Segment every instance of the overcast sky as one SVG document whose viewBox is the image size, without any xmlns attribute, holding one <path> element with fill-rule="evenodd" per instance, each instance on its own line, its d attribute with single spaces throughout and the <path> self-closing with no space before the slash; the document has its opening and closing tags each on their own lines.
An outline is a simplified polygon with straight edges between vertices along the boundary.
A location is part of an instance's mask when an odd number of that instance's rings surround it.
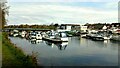
<svg viewBox="0 0 120 68">
<path fill-rule="evenodd" d="M 42 2 L 43 0 L 11 0 L 9 3 L 10 7 L 9 11 L 10 13 L 8 19 L 8 25 L 12 25 L 25 24 L 47 24 L 56 23 L 60 24 L 65 23 L 82 24 L 89 23 L 99 23 L 99 22 L 103 23 L 107 23 L 118 22 L 118 4 L 117 0 L 111 1 L 113 0 L 109 0 L 109 2 L 106 0 L 102 1 L 104 2 L 99 2 L 102 0 L 89 0 L 89 3 L 87 0 L 83 0 L 87 2 L 82 2 L 79 0 L 77 0 L 73 2 L 73 0 L 68 0 L 65 2 L 62 1 L 64 0 L 57 0 L 57 2 L 54 0 L 45 0 Z"/>
<path fill-rule="evenodd" d="M 118 2 L 120 0 L 9 0 L 7 1 L 14 2 Z"/>
</svg>

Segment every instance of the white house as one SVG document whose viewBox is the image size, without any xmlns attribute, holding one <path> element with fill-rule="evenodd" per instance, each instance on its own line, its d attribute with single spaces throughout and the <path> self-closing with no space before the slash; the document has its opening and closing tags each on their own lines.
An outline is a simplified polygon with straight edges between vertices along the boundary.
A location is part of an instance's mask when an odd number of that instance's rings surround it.
<svg viewBox="0 0 120 68">
<path fill-rule="evenodd" d="M 89 29 L 86 28 L 88 27 L 86 26 L 81 25 L 80 28 L 81 31 L 85 32 Z"/>
<path fill-rule="evenodd" d="M 60 29 L 68 31 L 75 30 L 80 30 L 80 25 L 76 24 L 61 24 L 60 27 Z"/>
<path fill-rule="evenodd" d="M 107 29 L 107 26 L 104 25 L 102 29 L 105 30 Z"/>
</svg>

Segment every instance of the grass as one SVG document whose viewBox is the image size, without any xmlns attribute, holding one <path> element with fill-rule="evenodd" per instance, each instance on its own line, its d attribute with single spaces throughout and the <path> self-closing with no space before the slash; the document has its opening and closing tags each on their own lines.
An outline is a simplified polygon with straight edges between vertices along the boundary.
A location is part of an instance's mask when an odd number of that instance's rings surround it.
<svg viewBox="0 0 120 68">
<path fill-rule="evenodd" d="M 2 33 L 0 31 L 0 67 L 2 64 Z"/>
<path fill-rule="evenodd" d="M 11 42 L 8 38 L 7 34 L 5 33 L 3 33 L 2 36 L 2 67 L 4 68 L 8 67 L 6 68 L 10 67 L 14 68 L 12 67 L 23 68 L 29 67 L 36 68 L 37 67 L 36 62 L 36 60 L 34 56 L 28 56 L 23 53 L 23 51 L 21 51 L 21 49 L 17 47 L 12 43 Z"/>
<path fill-rule="evenodd" d="M 0 31 L 0 42 L 2 39 L 2 33 Z"/>
</svg>

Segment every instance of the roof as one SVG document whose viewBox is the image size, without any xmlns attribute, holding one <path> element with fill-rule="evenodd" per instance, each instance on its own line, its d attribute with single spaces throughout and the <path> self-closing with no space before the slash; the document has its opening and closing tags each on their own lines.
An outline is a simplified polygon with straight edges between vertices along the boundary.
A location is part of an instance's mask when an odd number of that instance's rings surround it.
<svg viewBox="0 0 120 68">
<path fill-rule="evenodd" d="M 120 25 L 120 23 L 113 23 L 110 25 Z"/>
</svg>

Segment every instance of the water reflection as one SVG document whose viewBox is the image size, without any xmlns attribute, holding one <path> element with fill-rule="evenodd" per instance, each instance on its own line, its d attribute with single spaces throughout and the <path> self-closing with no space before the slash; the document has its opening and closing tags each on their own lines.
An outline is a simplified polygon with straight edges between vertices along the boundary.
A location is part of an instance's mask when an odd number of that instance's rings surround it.
<svg viewBox="0 0 120 68">
<path fill-rule="evenodd" d="M 46 66 L 51 66 L 51 64 L 58 66 L 59 65 L 66 66 L 67 64 L 67 66 L 71 65 L 73 66 L 80 65 L 78 66 L 85 65 L 89 65 L 87 66 L 92 65 L 99 66 L 108 65 L 106 66 L 111 65 L 117 65 L 118 61 L 118 48 L 119 42 L 115 41 L 107 40 L 109 41 L 95 41 L 83 38 L 78 39 L 80 38 L 78 37 L 73 37 L 69 38 L 69 42 L 57 43 L 58 44 L 42 40 L 29 40 L 29 43 L 28 40 L 17 38 L 10 37 L 11 41 L 19 47 L 23 49 L 23 51 L 27 54 L 31 54 L 29 55 L 35 54 L 37 55 L 38 63 L 38 65 L 42 64 Z M 33 44 L 30 43 L 32 42 Z M 37 46 L 34 46 L 35 45 Z"/>
<path fill-rule="evenodd" d="M 68 42 L 56 43 L 54 43 L 46 41 L 45 42 L 47 45 L 52 47 L 53 48 L 55 46 L 57 46 L 59 50 L 65 50 L 68 44 Z"/>
<path fill-rule="evenodd" d="M 68 45 L 68 42 L 63 42 L 55 45 L 57 46 L 59 50 L 65 50 Z"/>
<path fill-rule="evenodd" d="M 54 45 L 52 42 L 45 41 L 45 42 L 47 45 L 52 47 L 53 49 Z"/>
<path fill-rule="evenodd" d="M 110 43 L 109 42 L 109 40 L 104 40 L 104 44 Z"/>
<path fill-rule="evenodd" d="M 119 41 L 111 40 L 110 41 L 110 42 L 116 44 L 120 45 L 120 42 Z"/>
<path fill-rule="evenodd" d="M 89 39 L 81 38 L 80 41 L 80 46 L 83 47 L 93 47 L 106 48 L 110 46 L 111 45 L 111 41 L 110 40 L 98 41 L 97 42 Z"/>
<path fill-rule="evenodd" d="M 42 40 L 34 40 L 32 39 L 28 41 L 32 44 L 38 44 L 42 42 Z"/>
</svg>

